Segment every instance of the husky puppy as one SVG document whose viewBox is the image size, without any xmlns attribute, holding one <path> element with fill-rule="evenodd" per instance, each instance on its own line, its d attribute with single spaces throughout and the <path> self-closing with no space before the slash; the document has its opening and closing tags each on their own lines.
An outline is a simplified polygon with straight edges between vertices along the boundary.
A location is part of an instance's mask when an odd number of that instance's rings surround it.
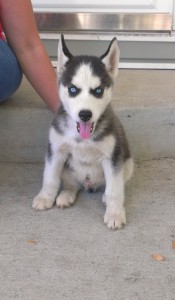
<svg viewBox="0 0 175 300">
<path fill-rule="evenodd" d="M 102 199 L 106 206 L 106 211 L 104 217 L 104 221 L 107 226 L 112 229 L 120 228 L 126 223 L 126 219 L 124 206 L 124 184 L 131 177 L 133 170 L 133 161 L 131 157 L 126 137 L 122 126 L 111 108 L 112 89 L 118 72 L 119 53 L 119 49 L 116 37 L 112 40 L 105 54 L 100 57 L 90 56 L 73 56 L 68 49 L 62 35 L 59 43 L 58 52 L 58 71 L 59 93 L 61 101 L 61 106 L 54 118 L 50 131 L 49 138 L 48 149 L 45 162 L 45 168 L 43 178 L 43 185 L 41 191 L 33 200 L 33 208 L 36 210 L 45 210 L 51 208 L 56 200 L 56 205 L 61 208 L 68 207 L 75 202 L 77 194 L 82 188 L 91 191 L 105 185 L 105 190 Z"/>
</svg>

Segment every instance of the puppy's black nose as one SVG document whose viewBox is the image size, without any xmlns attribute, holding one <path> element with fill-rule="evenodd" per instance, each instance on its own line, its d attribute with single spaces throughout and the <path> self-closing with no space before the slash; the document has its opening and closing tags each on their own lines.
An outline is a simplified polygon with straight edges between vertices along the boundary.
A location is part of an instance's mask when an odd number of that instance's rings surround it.
<svg viewBox="0 0 175 300">
<path fill-rule="evenodd" d="M 80 119 L 84 122 L 86 122 L 90 120 L 92 116 L 92 112 L 89 110 L 81 110 L 79 113 L 79 115 Z"/>
</svg>

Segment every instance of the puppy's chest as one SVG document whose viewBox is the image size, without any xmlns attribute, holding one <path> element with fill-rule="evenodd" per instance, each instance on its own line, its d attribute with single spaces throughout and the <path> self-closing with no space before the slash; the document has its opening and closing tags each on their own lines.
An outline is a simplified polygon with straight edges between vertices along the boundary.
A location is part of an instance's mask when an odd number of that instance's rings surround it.
<svg viewBox="0 0 175 300">
<path fill-rule="evenodd" d="M 102 167 L 102 163 L 103 155 L 101 151 L 92 147 L 83 147 L 78 145 L 77 147 L 73 147 L 68 156 L 68 158 L 65 166 L 66 166 L 80 184 L 87 190 L 91 189 L 95 189 L 99 186 L 103 184 L 104 180 L 104 176 Z"/>
<path fill-rule="evenodd" d="M 79 168 L 83 167 L 83 168 L 87 167 L 91 167 L 96 166 L 100 164 L 103 156 L 102 152 L 98 149 L 96 147 L 90 146 L 78 145 L 73 146 L 69 152 L 69 154 L 68 159 L 70 164 L 75 168 Z"/>
</svg>

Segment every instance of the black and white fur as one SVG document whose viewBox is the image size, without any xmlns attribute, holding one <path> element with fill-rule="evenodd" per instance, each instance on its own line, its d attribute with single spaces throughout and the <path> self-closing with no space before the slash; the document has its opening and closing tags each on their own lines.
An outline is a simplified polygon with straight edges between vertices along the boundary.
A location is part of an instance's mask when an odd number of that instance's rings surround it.
<svg viewBox="0 0 175 300">
<path fill-rule="evenodd" d="M 106 211 L 104 217 L 104 221 L 107 226 L 112 229 L 121 228 L 126 223 L 126 219 L 124 206 L 124 183 L 129 180 L 133 172 L 133 161 L 131 157 L 126 137 L 122 126 L 111 108 L 112 89 L 118 72 L 119 53 L 119 49 L 116 37 L 112 40 L 105 54 L 99 58 L 92 56 L 73 56 L 69 51 L 65 43 L 63 35 L 61 37 L 58 49 L 58 71 L 59 93 L 61 101 L 61 106 L 54 118 L 50 131 L 48 149 L 46 157 L 42 188 L 39 194 L 33 199 L 33 208 L 36 210 L 43 210 L 51 208 L 56 200 L 56 205 L 62 208 L 70 206 L 75 202 L 77 194 L 82 188 L 89 190 L 95 190 L 105 184 L 105 191 L 102 199 L 106 206 Z"/>
</svg>

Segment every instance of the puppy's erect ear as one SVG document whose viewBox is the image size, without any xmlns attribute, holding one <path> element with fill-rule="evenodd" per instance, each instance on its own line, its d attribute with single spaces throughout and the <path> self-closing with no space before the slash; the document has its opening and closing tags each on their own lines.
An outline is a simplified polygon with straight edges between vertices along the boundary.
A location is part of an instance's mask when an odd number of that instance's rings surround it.
<svg viewBox="0 0 175 300">
<path fill-rule="evenodd" d="M 113 38 L 106 52 L 100 57 L 102 62 L 105 64 L 106 69 L 114 80 L 115 80 L 116 77 L 118 73 L 118 67 L 119 61 L 120 51 L 117 40 L 116 38 Z"/>
<path fill-rule="evenodd" d="M 65 43 L 64 37 L 61 33 L 61 37 L 59 41 L 58 48 L 58 58 L 57 69 L 58 77 L 60 77 L 62 73 L 62 72 L 64 69 L 64 67 L 67 61 L 71 59 L 73 56 L 68 49 Z"/>
</svg>

